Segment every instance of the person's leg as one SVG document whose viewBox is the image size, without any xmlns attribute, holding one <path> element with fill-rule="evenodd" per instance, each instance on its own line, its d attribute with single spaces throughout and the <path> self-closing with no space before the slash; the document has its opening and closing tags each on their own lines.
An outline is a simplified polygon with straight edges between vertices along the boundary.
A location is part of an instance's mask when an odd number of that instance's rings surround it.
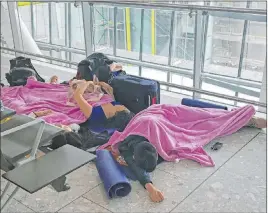
<svg viewBox="0 0 268 213">
<path fill-rule="evenodd" d="M 76 89 L 74 93 L 74 98 L 76 102 L 80 109 L 87 118 L 89 118 L 91 116 L 92 110 L 92 106 L 84 99 L 83 95 L 89 84 L 90 83 L 85 81 L 85 83 L 81 83 Z"/>
<path fill-rule="evenodd" d="M 266 119 L 253 116 L 249 122 L 246 126 L 247 127 L 252 127 L 262 129 L 262 128 L 266 128 L 267 126 L 267 121 Z"/>
</svg>

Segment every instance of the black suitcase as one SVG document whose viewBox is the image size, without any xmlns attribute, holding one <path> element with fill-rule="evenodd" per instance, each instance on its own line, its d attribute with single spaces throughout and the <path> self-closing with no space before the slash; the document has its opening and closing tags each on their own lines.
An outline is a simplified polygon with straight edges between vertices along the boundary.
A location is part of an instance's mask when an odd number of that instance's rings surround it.
<svg viewBox="0 0 268 213">
<path fill-rule="evenodd" d="M 141 77 L 129 75 L 121 75 L 113 78 L 110 84 L 114 91 L 115 100 L 119 102 L 128 108 L 132 113 L 137 113 L 141 111 L 154 104 L 160 104 L 160 85 L 157 81 Z"/>
</svg>

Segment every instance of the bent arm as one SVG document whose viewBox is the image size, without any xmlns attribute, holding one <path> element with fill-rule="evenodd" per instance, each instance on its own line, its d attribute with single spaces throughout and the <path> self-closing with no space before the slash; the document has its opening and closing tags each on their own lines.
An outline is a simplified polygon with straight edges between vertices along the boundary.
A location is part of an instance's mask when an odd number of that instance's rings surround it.
<svg viewBox="0 0 268 213">
<path fill-rule="evenodd" d="M 113 89 L 110 85 L 104 82 L 100 82 L 97 84 L 101 86 L 101 88 L 103 88 L 107 93 L 108 94 L 115 100 Z"/>
<path fill-rule="evenodd" d="M 75 90 L 74 94 L 74 98 L 81 111 L 82 111 L 86 118 L 89 118 L 91 116 L 92 110 L 92 106 L 84 99 L 83 95 L 84 91 L 82 91 L 86 89 L 82 88 L 79 88 L 79 87 Z"/>
</svg>

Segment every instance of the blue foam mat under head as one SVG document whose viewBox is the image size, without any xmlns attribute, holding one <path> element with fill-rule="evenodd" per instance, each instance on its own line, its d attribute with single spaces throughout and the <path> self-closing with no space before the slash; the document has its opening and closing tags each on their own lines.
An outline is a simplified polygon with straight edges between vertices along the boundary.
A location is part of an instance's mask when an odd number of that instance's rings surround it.
<svg viewBox="0 0 268 213">
<path fill-rule="evenodd" d="M 117 163 L 111 153 L 107 150 L 98 150 L 96 153 L 97 157 L 96 158 L 96 166 L 100 177 L 104 184 L 104 187 L 107 194 L 109 198 L 119 197 L 123 197 L 128 195 L 131 191 L 131 187 L 130 183 L 125 174 L 123 170 Z"/>
</svg>

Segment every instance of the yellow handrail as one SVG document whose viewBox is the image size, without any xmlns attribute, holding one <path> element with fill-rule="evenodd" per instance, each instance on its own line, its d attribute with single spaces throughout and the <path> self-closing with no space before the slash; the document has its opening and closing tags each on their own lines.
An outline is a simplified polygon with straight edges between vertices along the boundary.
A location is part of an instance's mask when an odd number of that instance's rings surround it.
<svg viewBox="0 0 268 213">
<path fill-rule="evenodd" d="M 42 4 L 38 2 L 18 2 L 18 7 L 24 6 L 28 6 L 32 4 L 30 3 L 35 4 Z"/>
<path fill-rule="evenodd" d="M 127 50 L 130 51 L 131 51 L 131 26 L 130 22 L 131 22 L 130 12 L 130 8 L 126 8 L 126 33 L 127 39 L 126 37 L 127 43 Z"/>
<path fill-rule="evenodd" d="M 151 12 L 151 47 L 152 55 L 155 55 L 156 53 L 156 33 L 155 18 L 155 10 L 152 9 Z"/>
</svg>

